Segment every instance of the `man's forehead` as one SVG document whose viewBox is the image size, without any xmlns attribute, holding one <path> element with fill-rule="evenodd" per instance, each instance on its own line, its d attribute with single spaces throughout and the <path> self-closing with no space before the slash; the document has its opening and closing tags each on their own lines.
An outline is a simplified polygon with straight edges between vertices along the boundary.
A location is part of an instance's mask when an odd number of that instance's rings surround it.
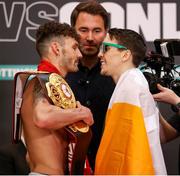
<svg viewBox="0 0 180 176">
<path fill-rule="evenodd" d="M 78 15 L 77 20 L 79 17 L 83 18 L 87 18 L 87 21 L 89 18 L 96 18 L 103 20 L 103 17 L 99 14 L 92 14 L 87 12 L 81 11 Z M 90 17 L 88 18 L 86 17 Z"/>
<path fill-rule="evenodd" d="M 104 27 L 104 23 L 103 18 L 99 15 L 87 14 L 89 13 L 84 12 L 80 12 L 77 19 L 75 27 L 77 27 L 78 25 L 78 27 L 93 28 L 100 28 Z"/>
</svg>

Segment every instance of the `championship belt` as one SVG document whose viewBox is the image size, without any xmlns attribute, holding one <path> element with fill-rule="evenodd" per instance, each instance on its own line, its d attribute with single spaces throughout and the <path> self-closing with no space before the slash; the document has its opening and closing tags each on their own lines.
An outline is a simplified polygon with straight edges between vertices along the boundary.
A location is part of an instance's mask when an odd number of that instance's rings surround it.
<svg viewBox="0 0 180 176">
<path fill-rule="evenodd" d="M 72 108 L 76 108 L 76 102 L 75 97 L 71 89 L 67 83 L 62 77 L 55 73 L 53 73 L 49 75 L 49 83 L 48 81 L 45 85 L 47 90 L 48 96 L 52 101 L 54 105 L 55 105 L 61 108 L 66 109 Z M 87 133 L 89 130 L 89 126 L 82 121 L 80 121 L 68 126 L 73 132 L 78 132 L 78 131 L 83 133 Z"/>
<path fill-rule="evenodd" d="M 33 75 L 37 77 L 43 89 L 45 95 L 51 104 L 53 104 L 61 108 L 65 109 L 72 108 L 76 108 L 76 102 L 75 97 L 71 89 L 65 80 L 59 75 L 55 73 L 30 72 L 20 72 L 15 75 L 15 85 L 17 85 L 18 85 L 18 80 L 24 80 L 20 82 L 23 82 L 21 91 L 19 90 L 21 93 L 18 93 L 17 94 L 17 87 L 15 86 L 15 96 L 14 101 L 15 107 L 13 125 L 13 138 L 15 142 L 17 142 L 21 135 L 21 125 L 20 110 L 17 111 L 16 105 L 20 106 L 22 100 L 23 90 L 28 79 L 30 75 Z M 69 146 L 71 147 L 70 151 L 73 153 L 67 155 L 71 155 L 70 160 L 71 160 L 69 166 L 70 174 L 73 175 L 83 175 L 86 157 L 86 155 L 90 141 L 91 141 L 92 133 L 88 125 L 82 121 L 80 121 L 65 127 L 65 129 L 70 137 L 71 141 Z M 18 99 L 16 95 L 17 95 L 18 94 Z M 19 95 L 20 95 L 21 94 L 21 99 Z"/>
</svg>

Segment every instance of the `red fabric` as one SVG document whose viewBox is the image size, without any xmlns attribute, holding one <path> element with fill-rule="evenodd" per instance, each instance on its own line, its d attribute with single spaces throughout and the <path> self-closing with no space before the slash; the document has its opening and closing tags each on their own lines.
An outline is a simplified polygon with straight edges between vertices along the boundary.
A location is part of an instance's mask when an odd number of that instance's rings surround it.
<svg viewBox="0 0 180 176">
<path fill-rule="evenodd" d="M 61 74 L 59 70 L 53 65 L 51 63 L 44 59 L 42 59 L 38 66 L 38 71 L 48 71 L 46 72 Z"/>
<path fill-rule="evenodd" d="M 87 175 L 93 175 L 93 172 L 91 168 L 87 157 L 85 161 L 84 173 L 82 174 Z"/>
</svg>

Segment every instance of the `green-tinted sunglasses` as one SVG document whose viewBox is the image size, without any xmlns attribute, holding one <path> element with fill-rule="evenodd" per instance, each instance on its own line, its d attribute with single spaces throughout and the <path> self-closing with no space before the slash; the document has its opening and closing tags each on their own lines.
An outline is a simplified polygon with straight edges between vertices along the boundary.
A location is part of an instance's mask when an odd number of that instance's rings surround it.
<svg viewBox="0 0 180 176">
<path fill-rule="evenodd" d="M 123 49 L 127 50 L 127 47 L 126 47 L 122 45 L 113 43 L 103 42 L 100 48 L 101 52 L 103 52 L 103 53 L 107 51 L 107 47 L 109 46 L 121 49 Z"/>
</svg>

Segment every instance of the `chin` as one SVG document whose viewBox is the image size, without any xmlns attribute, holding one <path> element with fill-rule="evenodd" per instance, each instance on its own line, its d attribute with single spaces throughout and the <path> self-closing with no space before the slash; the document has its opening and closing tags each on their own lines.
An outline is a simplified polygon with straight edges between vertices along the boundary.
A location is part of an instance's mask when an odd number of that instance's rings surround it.
<svg viewBox="0 0 180 176">
<path fill-rule="evenodd" d="M 73 72 L 77 72 L 79 70 L 78 67 L 76 67 L 71 71 Z"/>
<path fill-rule="evenodd" d="M 98 52 L 97 49 L 86 49 L 82 50 L 83 55 L 88 56 L 92 56 L 97 55 Z"/>
<path fill-rule="evenodd" d="M 103 75 L 107 76 L 107 72 L 105 70 L 101 69 L 101 73 L 100 71 L 101 75 Z"/>
</svg>

